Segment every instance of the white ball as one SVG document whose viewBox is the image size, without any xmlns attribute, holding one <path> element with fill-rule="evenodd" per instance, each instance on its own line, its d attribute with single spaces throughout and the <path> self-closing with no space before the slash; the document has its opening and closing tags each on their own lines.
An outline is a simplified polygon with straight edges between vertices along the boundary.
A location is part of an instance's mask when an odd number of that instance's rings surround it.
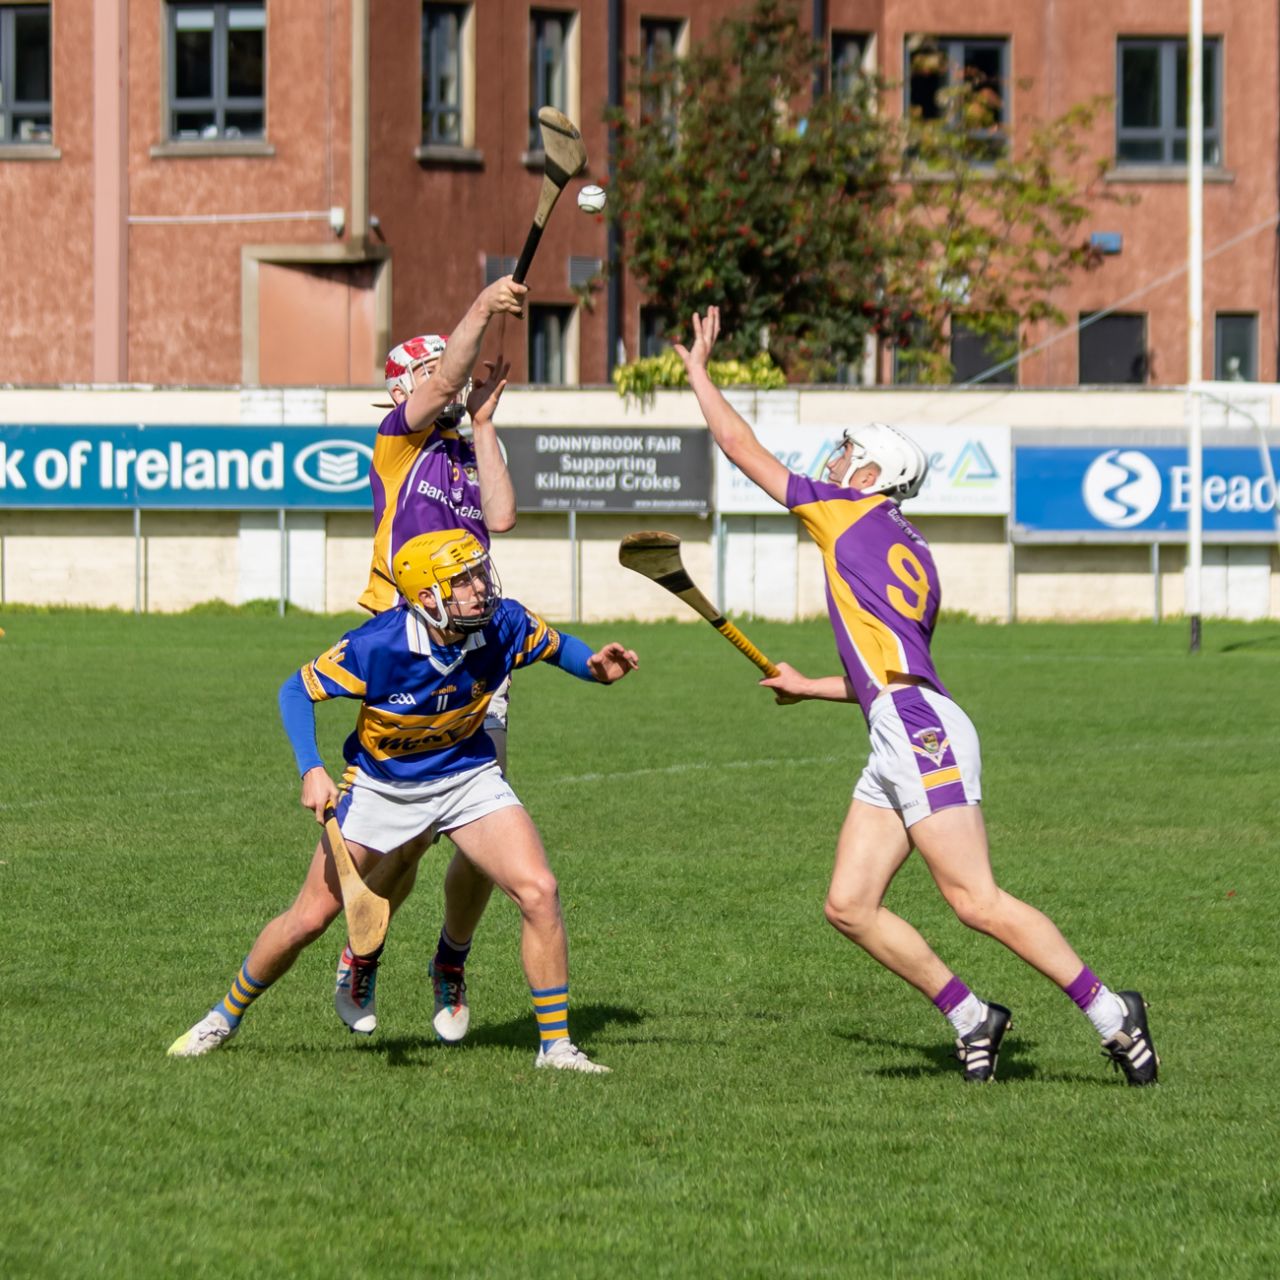
<svg viewBox="0 0 1280 1280">
<path fill-rule="evenodd" d="M 590 184 L 582 187 L 577 194 L 578 207 L 584 212 L 593 214 L 601 212 L 605 207 L 607 199 L 606 192 L 598 185 Z"/>
</svg>

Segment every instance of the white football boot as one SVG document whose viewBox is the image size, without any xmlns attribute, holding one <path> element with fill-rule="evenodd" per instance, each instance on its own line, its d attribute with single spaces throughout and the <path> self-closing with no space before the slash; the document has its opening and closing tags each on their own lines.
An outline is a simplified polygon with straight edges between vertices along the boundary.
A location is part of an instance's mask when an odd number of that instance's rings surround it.
<svg viewBox="0 0 1280 1280">
<path fill-rule="evenodd" d="M 351 1032 L 362 1035 L 371 1035 L 377 1029 L 376 999 L 377 961 L 356 966 L 353 961 L 349 946 L 343 952 L 338 963 L 335 981 L 334 1001 L 336 1012 Z"/>
<path fill-rule="evenodd" d="M 222 1046 L 236 1034 L 239 1025 L 232 1027 L 222 1013 L 214 1009 L 173 1043 L 167 1051 L 167 1056 L 182 1057 L 192 1057 L 204 1055 Z"/>
<path fill-rule="evenodd" d="M 541 1069 L 555 1069 L 597 1074 L 609 1073 L 611 1069 L 604 1065 L 592 1061 L 566 1037 L 556 1041 L 551 1049 L 544 1052 L 540 1051 L 535 1060 L 535 1067 Z"/>
</svg>

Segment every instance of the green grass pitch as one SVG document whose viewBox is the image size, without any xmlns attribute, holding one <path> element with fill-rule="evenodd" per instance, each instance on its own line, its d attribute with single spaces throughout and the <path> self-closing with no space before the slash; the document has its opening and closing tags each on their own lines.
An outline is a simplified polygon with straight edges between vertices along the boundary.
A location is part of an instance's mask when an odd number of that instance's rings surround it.
<svg viewBox="0 0 1280 1280">
<path fill-rule="evenodd" d="M 1207 624 L 1205 652 L 1188 657 L 1186 624 L 999 627 L 945 620 L 936 645 L 943 678 L 980 727 L 995 867 L 1005 887 L 1046 909 L 1105 982 L 1146 992 L 1163 1067 L 1160 1089 L 1128 1090 L 1102 1059 L 1089 1025 L 1058 990 L 951 916 L 915 858 L 888 895 L 964 978 L 1017 1014 L 995 1087 L 964 1087 L 938 1013 L 824 924 L 821 910 L 836 830 L 866 749 L 858 710 L 820 703 L 777 709 L 744 659 L 701 623 L 581 627 L 586 640 L 624 639 L 641 653 L 641 672 L 614 689 L 591 688 L 548 668 L 517 677 L 511 732 L 512 778 L 541 828 L 560 880 L 572 951 L 572 1033 L 615 1073 L 569 1078 L 532 1071 L 536 1034 L 518 962 L 515 909 L 495 902 L 472 953 L 473 1037 L 454 1049 L 432 1041 L 426 967 L 440 922 L 441 852 L 433 851 L 391 935 L 379 989 L 380 1032 L 368 1042 L 346 1034 L 330 1005 L 340 924 L 252 1009 L 234 1045 L 200 1061 L 166 1060 L 165 1047 L 223 994 L 255 933 L 295 892 L 315 838 L 274 706 L 279 681 L 356 620 L 209 612 L 173 617 L 0 610 L 0 901 L 3 931 L 0 1275 L 17 1276 L 590 1277 L 1266 1277 L 1280 1274 L 1276 1100 L 1280 799 L 1280 624 Z M 835 670 L 828 626 L 749 625 L 764 651 L 816 674 Z M 321 745 L 333 767 L 355 706 L 320 709 Z"/>
</svg>

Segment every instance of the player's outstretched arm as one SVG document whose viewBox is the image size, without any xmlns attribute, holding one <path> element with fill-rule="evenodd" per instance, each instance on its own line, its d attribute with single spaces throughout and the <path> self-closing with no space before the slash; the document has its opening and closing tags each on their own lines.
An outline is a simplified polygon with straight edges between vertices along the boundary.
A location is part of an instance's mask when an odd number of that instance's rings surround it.
<svg viewBox="0 0 1280 1280">
<path fill-rule="evenodd" d="M 610 684 L 619 680 L 638 667 L 638 658 L 634 651 L 625 648 L 620 642 L 610 642 L 594 653 L 586 661 L 587 667 L 597 682 Z"/>
<path fill-rule="evenodd" d="M 405 420 L 412 430 L 420 430 L 434 422 L 445 406 L 456 401 L 471 374 L 490 319 L 499 314 L 522 317 L 527 288 L 506 275 L 482 291 L 451 333 L 446 349 L 431 377 L 417 386 L 406 403 Z"/>
<path fill-rule="evenodd" d="M 776 664 L 779 670 L 778 676 L 765 678 L 759 682 L 761 686 L 772 689 L 778 694 L 778 702 L 784 704 L 813 699 L 846 702 L 856 701 L 856 695 L 847 677 L 841 675 L 815 678 L 808 677 L 787 663 L 781 662 Z"/>
<path fill-rule="evenodd" d="M 673 347 L 684 363 L 690 385 L 696 395 L 705 420 L 717 445 L 735 465 L 774 500 L 785 506 L 790 473 L 784 465 L 760 443 L 749 424 L 735 411 L 711 380 L 707 367 L 720 327 L 719 308 L 711 305 L 704 317 L 692 316 L 694 340 L 690 348 L 676 342 Z"/>
<path fill-rule="evenodd" d="M 493 421 L 495 411 L 507 384 L 510 365 L 500 353 L 495 361 L 487 360 L 481 363 L 486 375 L 482 381 L 475 385 L 467 400 L 466 407 L 472 419 L 473 436 L 482 506 L 486 525 L 492 533 L 505 533 L 515 526 L 517 515 L 514 488 L 507 465 L 498 441 Z"/>
</svg>

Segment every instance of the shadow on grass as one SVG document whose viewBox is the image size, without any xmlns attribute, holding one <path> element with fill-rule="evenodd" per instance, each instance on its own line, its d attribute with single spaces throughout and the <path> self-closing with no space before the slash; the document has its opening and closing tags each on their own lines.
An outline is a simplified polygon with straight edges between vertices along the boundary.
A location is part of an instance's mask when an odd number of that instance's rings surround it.
<svg viewBox="0 0 1280 1280">
<path fill-rule="evenodd" d="M 537 1034 L 533 1015 L 531 1011 L 526 1015 L 503 1022 L 476 1026 L 462 1043 L 447 1046 L 451 1053 L 498 1047 L 531 1050 L 537 1047 Z M 570 1027 L 574 1042 L 588 1044 L 594 1035 L 609 1026 L 620 1025 L 634 1026 L 644 1021 L 646 1016 L 629 1007 L 585 1003 L 570 1007 Z M 422 1050 L 435 1047 L 439 1043 L 432 1035 L 378 1037 L 369 1042 L 367 1051 L 385 1055 L 388 1066 L 422 1066 Z"/>
<path fill-rule="evenodd" d="M 918 1061 L 869 1069 L 868 1073 L 886 1079 L 914 1079 L 960 1073 L 960 1067 L 953 1048 L 946 1043 L 932 1042 L 926 1044 L 885 1040 L 855 1032 L 841 1031 L 834 1034 L 847 1041 L 882 1049 L 895 1050 L 913 1057 Z M 1011 1031 L 1001 1047 L 996 1082 L 1033 1081 L 1042 1084 L 1069 1084 L 1075 1086 L 1115 1087 L 1118 1082 L 1113 1073 L 1100 1066 L 1096 1073 L 1083 1071 L 1043 1071 L 1026 1057 L 1036 1047 L 1036 1042 Z"/>
<path fill-rule="evenodd" d="M 1243 640 L 1221 646 L 1221 652 L 1231 652 L 1248 649 L 1269 648 L 1280 648 L 1280 633 L 1251 639 Z"/>
<path fill-rule="evenodd" d="M 881 1049 L 897 1050 L 918 1060 L 897 1065 L 873 1068 L 869 1073 L 884 1078 L 919 1078 L 941 1074 L 956 1074 L 961 1070 L 954 1048 L 945 1042 L 926 1043 L 884 1040 L 856 1032 L 841 1031 L 834 1033 L 844 1040 Z M 1035 1044 L 1011 1031 L 1001 1047 L 997 1075 L 998 1080 L 1042 1078 L 1034 1064 L 1023 1060 L 1023 1053 Z"/>
</svg>

